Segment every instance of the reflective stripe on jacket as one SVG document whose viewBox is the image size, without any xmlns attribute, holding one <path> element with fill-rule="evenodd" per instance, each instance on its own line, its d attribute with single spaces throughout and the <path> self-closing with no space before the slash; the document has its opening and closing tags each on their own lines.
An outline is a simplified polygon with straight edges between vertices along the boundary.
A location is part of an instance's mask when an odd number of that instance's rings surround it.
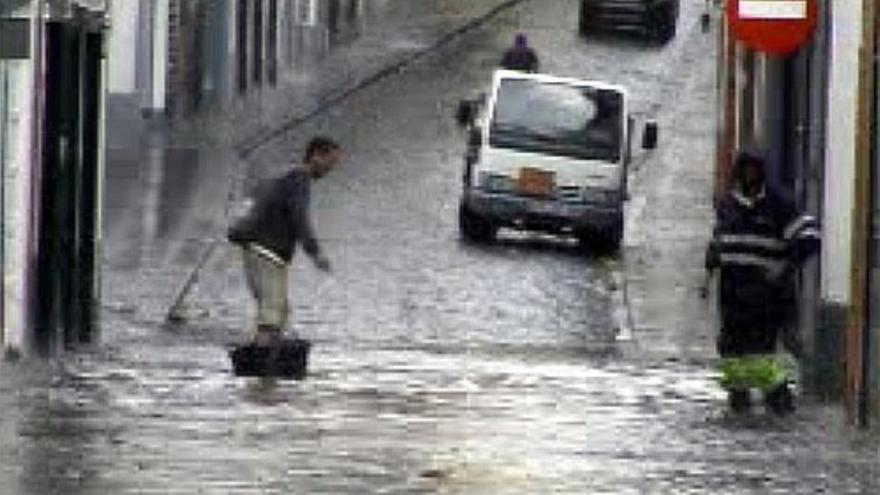
<svg viewBox="0 0 880 495">
<path fill-rule="evenodd" d="M 819 236 L 818 223 L 810 215 L 799 215 L 791 205 L 778 197 L 764 193 L 755 198 L 748 198 L 734 190 L 722 203 L 718 209 L 714 234 L 706 253 L 706 268 L 720 270 L 719 291 L 722 317 L 726 325 L 752 326 L 773 325 L 780 323 L 793 299 L 793 286 L 789 276 L 804 257 L 815 251 Z"/>
<path fill-rule="evenodd" d="M 790 241 L 783 235 L 794 217 L 793 210 L 789 205 L 777 198 L 763 194 L 755 198 L 748 198 L 735 191 L 719 206 L 714 235 L 706 255 L 706 265 L 708 269 L 721 268 L 723 273 L 740 268 L 747 269 L 749 277 L 754 278 L 757 273 L 765 280 L 779 276 L 790 258 Z"/>
</svg>

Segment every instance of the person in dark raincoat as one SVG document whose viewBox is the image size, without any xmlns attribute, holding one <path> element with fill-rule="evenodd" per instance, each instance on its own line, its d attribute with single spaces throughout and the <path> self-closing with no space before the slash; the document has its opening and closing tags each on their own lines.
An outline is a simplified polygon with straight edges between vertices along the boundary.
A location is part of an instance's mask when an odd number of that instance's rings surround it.
<svg viewBox="0 0 880 495">
<path fill-rule="evenodd" d="M 755 153 L 741 152 L 734 162 L 734 187 L 723 199 L 717 209 L 717 216 L 713 237 L 707 249 L 705 264 L 709 278 L 717 268 L 719 272 L 719 302 L 721 317 L 721 327 L 717 342 L 718 353 L 723 357 L 732 357 L 750 354 L 767 354 L 775 352 L 778 332 L 783 328 L 794 308 L 793 277 L 796 268 L 808 257 L 818 250 L 820 239 L 818 224 L 813 216 L 799 214 L 791 203 L 769 189 L 765 179 L 765 161 Z M 702 291 L 705 298 L 709 283 Z"/>
<path fill-rule="evenodd" d="M 534 73 L 538 71 L 539 65 L 539 61 L 536 53 L 528 44 L 526 35 L 522 33 L 518 33 L 515 37 L 513 46 L 506 50 L 500 63 L 501 67 L 510 70 L 516 70 Z"/>
</svg>

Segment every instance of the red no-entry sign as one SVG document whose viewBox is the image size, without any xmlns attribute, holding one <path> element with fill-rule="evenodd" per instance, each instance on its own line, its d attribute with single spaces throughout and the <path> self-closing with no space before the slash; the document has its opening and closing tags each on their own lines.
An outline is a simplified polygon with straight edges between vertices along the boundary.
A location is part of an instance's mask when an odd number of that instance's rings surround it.
<svg viewBox="0 0 880 495">
<path fill-rule="evenodd" d="M 731 31 L 734 37 L 755 50 L 777 54 L 785 54 L 793 52 L 808 40 L 816 24 L 817 14 L 817 6 L 815 0 L 727 0 L 727 14 Z"/>
</svg>

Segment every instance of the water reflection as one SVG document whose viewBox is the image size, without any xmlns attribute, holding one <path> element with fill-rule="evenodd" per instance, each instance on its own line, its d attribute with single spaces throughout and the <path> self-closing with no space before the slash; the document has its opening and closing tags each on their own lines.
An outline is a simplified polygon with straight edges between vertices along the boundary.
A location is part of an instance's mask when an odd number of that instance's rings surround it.
<svg viewBox="0 0 880 495">
<path fill-rule="evenodd" d="M 198 148 L 191 147 L 175 148 L 169 147 L 164 131 L 148 128 L 141 137 L 141 145 L 133 152 L 125 150 L 112 150 L 107 154 L 108 173 L 105 179 L 104 216 L 105 245 L 111 266 L 124 267 L 139 267 L 141 262 L 167 250 L 167 243 L 183 227 L 182 221 L 192 215 L 199 188 L 204 182 L 202 170 L 205 166 Z"/>
<path fill-rule="evenodd" d="M 282 404 L 293 402 L 296 398 L 296 388 L 291 382 L 270 377 L 261 377 L 252 379 L 244 380 L 244 384 L 238 389 L 238 395 L 244 402 L 260 406 L 276 406 Z"/>
<path fill-rule="evenodd" d="M 560 493 L 720 493 L 751 486 L 754 492 L 800 493 L 807 485 L 838 494 L 844 486 L 879 489 L 873 443 L 822 421 L 834 412 L 807 404 L 788 421 L 761 414 L 741 419 L 724 416 L 724 399 L 706 365 L 668 362 L 632 364 L 547 353 L 535 356 L 476 351 L 441 355 L 415 349 L 371 350 L 330 343 L 320 346 L 314 374 L 305 382 L 242 380 L 230 376 L 224 350 L 210 343 L 183 343 L 165 348 L 124 346 L 103 354 L 84 355 L 65 370 L 35 374 L 23 368 L 2 369 L 4 460 L 0 482 L 15 493 L 262 493 L 273 490 L 291 493 L 416 493 L 509 494 Z"/>
<path fill-rule="evenodd" d="M 113 444 L 116 433 L 112 423 L 106 422 L 103 412 L 107 404 L 106 397 L 96 383 L 52 370 L 37 363 L 24 363 L 6 378 L 14 378 L 19 372 L 28 377 L 19 385 L 16 404 L 3 408 L 7 426 L 10 415 L 17 424 L 15 444 L 19 447 L 13 458 L 4 461 L 5 465 L 17 467 L 16 476 L 11 481 L 17 482 L 18 490 L 10 493 L 41 495 L 52 493 L 64 493 L 73 495 L 94 493 L 101 482 L 104 467 L 98 458 L 107 455 Z"/>
</svg>

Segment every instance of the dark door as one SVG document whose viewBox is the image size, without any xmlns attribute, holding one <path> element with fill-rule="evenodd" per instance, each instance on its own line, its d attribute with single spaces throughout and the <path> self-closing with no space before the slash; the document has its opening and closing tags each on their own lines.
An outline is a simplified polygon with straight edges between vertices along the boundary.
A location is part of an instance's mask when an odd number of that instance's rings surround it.
<svg viewBox="0 0 880 495">
<path fill-rule="evenodd" d="M 75 24 L 49 22 L 46 31 L 46 66 L 44 144 L 41 180 L 39 219 L 39 239 L 36 294 L 35 335 L 38 349 L 46 353 L 92 340 L 96 289 L 95 248 L 98 187 L 101 35 L 86 33 Z"/>
<path fill-rule="evenodd" d="M 74 339 L 79 343 L 91 343 L 97 335 L 97 300 L 99 295 L 98 286 L 98 247 L 97 242 L 99 233 L 98 218 L 101 179 L 100 174 L 100 161 L 101 97 L 103 89 L 101 85 L 101 66 L 103 50 L 103 33 L 86 33 L 84 40 L 81 110 L 82 122 L 82 161 L 78 183 L 79 192 L 77 206 L 78 213 L 76 238 L 77 254 L 77 270 L 74 280 L 77 292 L 76 327 Z"/>
</svg>

